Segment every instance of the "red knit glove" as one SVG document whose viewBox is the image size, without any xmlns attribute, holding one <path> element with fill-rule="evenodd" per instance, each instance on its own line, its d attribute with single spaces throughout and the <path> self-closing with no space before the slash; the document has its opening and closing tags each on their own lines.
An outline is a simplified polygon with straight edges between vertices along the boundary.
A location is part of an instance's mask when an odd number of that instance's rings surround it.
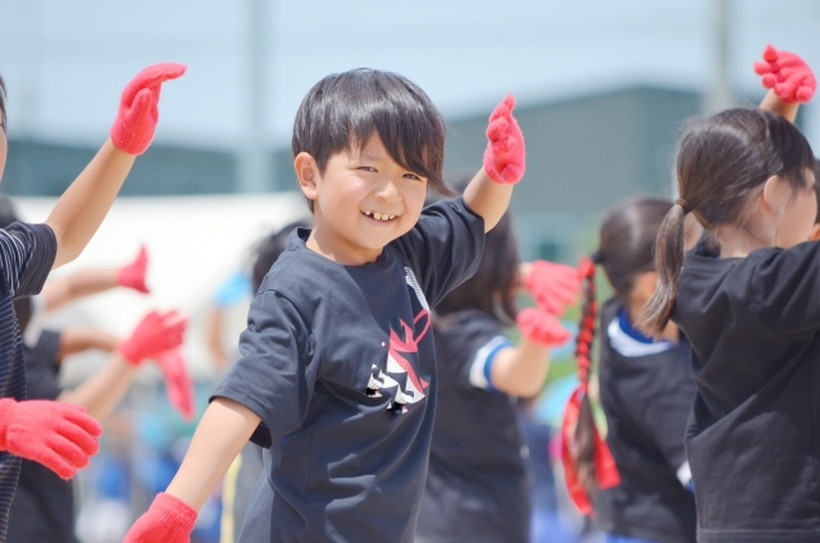
<svg viewBox="0 0 820 543">
<path fill-rule="evenodd" d="M 555 315 L 561 315 L 569 304 L 574 303 L 581 288 L 582 278 L 580 271 L 575 267 L 563 264 L 555 263 L 545 260 L 537 260 L 532 262 L 524 280 L 524 286 L 533 296 L 540 307 Z"/>
<path fill-rule="evenodd" d="M 193 386 L 188 373 L 185 360 L 179 347 L 156 354 L 156 359 L 164 375 L 169 402 L 181 413 L 184 418 L 191 420 L 194 415 Z"/>
<path fill-rule="evenodd" d="M 784 101 L 790 103 L 802 103 L 810 101 L 816 89 L 816 79 L 811 69 L 802 58 L 793 53 L 785 51 L 779 51 L 770 44 L 765 47 L 763 55 L 764 62 L 754 62 L 754 68 L 756 73 L 762 76 L 762 83 L 764 87 L 774 89 L 775 93 Z"/>
<path fill-rule="evenodd" d="M 187 503 L 169 494 L 162 492 L 156 496 L 148 510 L 137 519 L 126 534 L 123 543 L 190 543 L 190 535 L 193 530 L 197 516 L 197 511 Z"/>
<path fill-rule="evenodd" d="M 483 159 L 483 167 L 488 176 L 495 182 L 505 184 L 515 184 L 523 177 L 525 170 L 525 148 L 523 135 L 516 120 L 511 113 L 516 103 L 512 95 L 508 95 L 491 113 L 486 133 L 488 140 Z"/>
<path fill-rule="evenodd" d="M 146 283 L 146 273 L 148 261 L 147 251 L 145 246 L 141 246 L 137 256 L 133 261 L 123 266 L 118 270 L 117 277 L 117 284 L 121 286 L 131 288 L 143 293 L 150 293 Z"/>
<path fill-rule="evenodd" d="M 183 338 L 187 325 L 187 319 L 175 310 L 170 310 L 164 313 L 154 310 L 144 316 L 129 338 L 121 342 L 117 347 L 117 352 L 125 359 L 136 365 L 146 358 L 154 357 L 163 351 L 177 347 L 182 344 Z"/>
<path fill-rule="evenodd" d="M 533 342 L 548 346 L 558 346 L 563 344 L 570 338 L 571 333 L 563 327 L 557 317 L 553 314 L 539 308 L 529 307 L 523 309 L 518 313 L 516 321 L 519 329 L 523 337 Z"/>
<path fill-rule="evenodd" d="M 158 108 L 158 103 L 160 96 L 161 84 L 165 81 L 178 78 L 186 72 L 186 65 L 174 63 L 160 63 L 145 68 L 128 83 L 122 93 L 117 116 L 110 132 L 113 143 L 122 150 L 128 153 L 137 155 L 143 153 L 148 147 L 153 138 L 159 115 Z"/>
<path fill-rule="evenodd" d="M 11 398 L 1 398 L 0 403 L 0 449 L 21 457 L 38 462 L 53 470 L 63 479 L 70 479 L 78 469 L 88 465 L 90 456 L 95 455 L 99 448 L 97 439 L 102 433 L 102 428 L 98 422 L 86 413 L 84 408 L 80 406 L 56 401 L 40 400 L 17 401 Z"/>
</svg>

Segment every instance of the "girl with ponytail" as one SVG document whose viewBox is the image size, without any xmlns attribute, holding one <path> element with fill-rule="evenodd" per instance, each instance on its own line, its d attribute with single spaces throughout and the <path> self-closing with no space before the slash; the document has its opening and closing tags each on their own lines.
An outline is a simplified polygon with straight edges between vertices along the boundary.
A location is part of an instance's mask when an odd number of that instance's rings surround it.
<svg viewBox="0 0 820 543">
<path fill-rule="evenodd" d="M 697 503 L 698 542 L 769 541 L 807 542 L 820 540 L 820 370 L 820 244 L 808 240 L 816 215 L 814 155 L 808 142 L 787 116 L 758 109 L 731 109 L 691 123 L 679 142 L 675 167 L 678 198 L 663 220 L 655 249 L 660 285 L 643 313 L 643 327 L 657 338 L 671 321 L 676 323 L 691 344 L 691 368 L 698 389 L 684 439 Z M 792 107 L 810 99 L 816 85 L 811 71 L 798 56 L 768 48 L 757 68 L 767 86 Z M 706 231 L 694 250 L 684 255 L 681 246 L 684 217 L 694 216 Z"/>
<path fill-rule="evenodd" d="M 598 249 L 581 267 L 585 295 L 576 346 L 580 385 L 569 402 L 563 426 L 563 457 L 569 493 L 581 511 L 592 515 L 595 526 L 607 534 L 607 542 L 691 542 L 695 540 L 695 506 L 689 483 L 683 436 L 695 389 L 688 367 L 688 344 L 673 324 L 666 327 L 662 339 L 649 338 L 633 325 L 643 306 L 654 291 L 657 279 L 652 256 L 657 232 L 672 203 L 660 198 L 636 197 L 619 203 L 606 213 L 599 230 Z M 592 346 L 598 322 L 600 326 L 600 346 L 598 364 L 598 390 L 608 429 L 605 442 L 598 434 L 588 394 Z M 595 278 L 597 264 L 602 267 L 613 293 L 598 313 Z M 695 238 L 698 232 L 695 227 L 689 236 Z"/>
</svg>

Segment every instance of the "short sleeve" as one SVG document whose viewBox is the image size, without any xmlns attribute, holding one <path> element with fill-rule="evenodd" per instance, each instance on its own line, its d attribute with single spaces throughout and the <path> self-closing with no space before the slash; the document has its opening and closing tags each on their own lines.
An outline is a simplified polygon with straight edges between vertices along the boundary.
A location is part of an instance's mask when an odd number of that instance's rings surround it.
<svg viewBox="0 0 820 543">
<path fill-rule="evenodd" d="M 466 310 L 445 316 L 439 317 L 436 333 L 437 357 L 440 371 L 448 381 L 461 388 L 477 388 L 490 391 L 496 391 L 491 379 L 493 365 L 499 352 L 514 345 L 506 336 L 498 322 L 489 314 L 476 310 Z"/>
<path fill-rule="evenodd" d="M 240 403 L 255 413 L 263 420 L 253 437 L 252 441 L 263 447 L 269 447 L 281 437 L 297 429 L 304 417 L 316 380 L 316 365 L 313 360 L 315 351 L 309 325 L 292 302 L 275 291 L 263 288 L 253 299 L 249 311 L 247 328 L 241 333 L 239 345 L 240 356 L 216 388 L 211 398 L 224 397 Z"/>
<path fill-rule="evenodd" d="M 820 327 L 820 242 L 811 241 L 802 243 L 789 249 L 778 249 L 762 250 L 754 256 L 755 265 L 748 269 L 751 295 L 764 322 L 768 323 L 772 329 L 786 335 L 815 334 Z"/>
<path fill-rule="evenodd" d="M 25 223 L 17 222 L 4 229 L 0 229 L 0 274 L 6 291 L 15 297 L 37 294 L 41 289 L 53 265 L 57 249 L 56 238 L 51 228 L 44 224 L 29 225 Z"/>
<path fill-rule="evenodd" d="M 483 218 L 469 209 L 463 199 L 460 197 L 452 200 L 444 200 L 426 207 L 423 212 L 416 227 L 394 243 L 406 258 L 410 260 L 420 280 L 422 289 L 432 308 L 451 290 L 473 275 L 477 269 L 483 253 L 485 238 Z"/>
</svg>

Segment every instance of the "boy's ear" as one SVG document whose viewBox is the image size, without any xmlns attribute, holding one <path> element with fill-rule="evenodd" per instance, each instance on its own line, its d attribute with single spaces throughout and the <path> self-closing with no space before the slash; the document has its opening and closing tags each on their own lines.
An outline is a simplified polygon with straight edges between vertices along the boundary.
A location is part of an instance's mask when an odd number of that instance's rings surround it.
<svg viewBox="0 0 820 543">
<path fill-rule="evenodd" d="M 310 154 L 306 152 L 300 152 L 294 159 L 294 168 L 300 188 L 308 200 L 315 200 L 317 196 L 317 185 L 319 177 L 319 170 L 318 165 L 314 157 Z"/>
</svg>

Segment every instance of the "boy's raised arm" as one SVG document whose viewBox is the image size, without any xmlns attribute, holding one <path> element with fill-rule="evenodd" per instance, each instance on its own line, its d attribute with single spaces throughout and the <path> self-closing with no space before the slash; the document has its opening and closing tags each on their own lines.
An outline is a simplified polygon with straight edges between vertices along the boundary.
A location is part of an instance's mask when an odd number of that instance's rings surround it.
<svg viewBox="0 0 820 543">
<path fill-rule="evenodd" d="M 486 133 L 488 141 L 483 160 L 483 167 L 470 182 L 464 193 L 464 199 L 468 207 L 484 219 L 486 233 L 495 226 L 507 209 L 511 199 L 513 185 L 523 177 L 525 169 L 525 148 L 523 135 L 512 113 L 515 103 L 514 98 L 509 94 L 494 110 L 490 116 Z"/>
<path fill-rule="evenodd" d="M 161 85 L 164 81 L 180 77 L 186 70 L 185 65 L 173 63 L 162 63 L 146 67 L 127 85 L 122 93 L 117 117 L 111 129 L 110 137 L 91 161 L 61 196 L 46 221 L 54 232 L 57 240 L 57 252 L 53 268 L 58 267 L 76 258 L 85 247 L 108 212 L 137 156 L 146 150 L 152 140 L 158 118 L 157 104 L 160 96 Z"/>
</svg>

